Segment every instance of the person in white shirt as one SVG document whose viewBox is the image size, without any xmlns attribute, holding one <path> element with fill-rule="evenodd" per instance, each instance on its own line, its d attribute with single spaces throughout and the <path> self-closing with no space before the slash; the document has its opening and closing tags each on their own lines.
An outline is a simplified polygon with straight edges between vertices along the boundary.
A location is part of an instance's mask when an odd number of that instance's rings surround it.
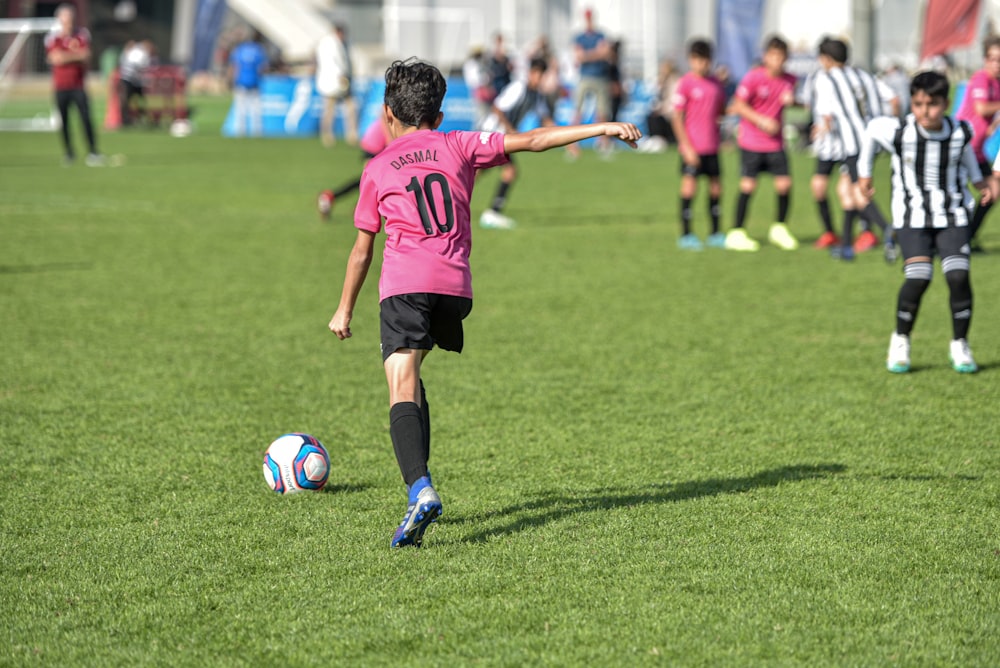
<svg viewBox="0 0 1000 668">
<path fill-rule="evenodd" d="M 318 42 L 316 53 L 316 90 L 324 98 L 323 111 L 321 119 L 320 134 L 324 146 L 333 146 L 336 141 L 333 128 L 337 107 L 341 106 L 344 123 L 344 134 L 347 142 L 352 145 L 357 143 L 357 123 L 355 105 L 351 93 L 352 65 L 346 38 L 346 28 L 341 24 L 334 24 L 333 29 Z"/>
</svg>

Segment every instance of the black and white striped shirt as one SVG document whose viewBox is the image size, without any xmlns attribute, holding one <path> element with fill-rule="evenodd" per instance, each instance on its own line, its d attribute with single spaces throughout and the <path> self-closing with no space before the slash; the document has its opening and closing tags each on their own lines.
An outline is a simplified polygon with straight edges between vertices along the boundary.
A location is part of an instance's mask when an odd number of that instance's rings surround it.
<svg viewBox="0 0 1000 668">
<path fill-rule="evenodd" d="M 530 89 L 524 81 L 515 81 L 505 86 L 493 102 L 494 106 L 503 113 L 510 125 L 517 128 L 529 113 L 533 112 L 542 120 L 548 120 L 550 116 L 544 97 L 536 90 Z M 484 120 L 479 129 L 488 132 L 503 132 L 507 129 L 495 112 L 489 114 Z"/>
<path fill-rule="evenodd" d="M 868 123 L 875 118 L 892 115 L 892 101 L 897 96 L 885 83 L 878 80 L 865 70 L 849 66 L 838 66 L 816 73 L 813 83 L 812 108 L 816 124 L 829 120 L 830 131 L 822 135 L 813 143 L 818 158 L 826 160 L 840 160 L 860 154 L 862 137 Z"/>
<path fill-rule="evenodd" d="M 881 148 L 892 156 L 892 199 L 893 227 L 898 228 L 942 228 L 968 225 L 974 201 L 968 187 L 968 182 L 979 183 L 984 179 L 969 141 L 973 133 L 968 123 L 944 116 L 942 129 L 935 131 L 925 130 L 918 125 L 912 113 L 902 120 L 886 117 L 873 119 L 867 126 L 858 163 L 859 177 L 871 178 L 874 155 Z"/>
</svg>

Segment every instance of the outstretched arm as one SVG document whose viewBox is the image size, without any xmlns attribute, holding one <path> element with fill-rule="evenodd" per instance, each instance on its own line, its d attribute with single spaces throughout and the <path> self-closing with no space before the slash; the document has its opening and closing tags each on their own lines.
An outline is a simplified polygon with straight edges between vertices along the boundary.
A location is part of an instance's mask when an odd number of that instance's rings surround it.
<svg viewBox="0 0 1000 668">
<path fill-rule="evenodd" d="M 634 124 L 617 122 L 605 122 L 592 124 L 569 126 L 549 126 L 537 128 L 523 133 L 504 135 L 504 148 L 507 154 L 524 151 L 539 152 L 567 145 L 585 139 L 602 136 L 616 137 L 632 147 L 636 148 L 636 141 L 643 135 Z"/>
<path fill-rule="evenodd" d="M 351 336 L 350 324 L 357 298 L 365 279 L 372 260 L 375 233 L 360 229 L 348 260 L 345 279 L 339 306 L 329 324 L 329 328 L 338 338 L 342 340 Z"/>
</svg>

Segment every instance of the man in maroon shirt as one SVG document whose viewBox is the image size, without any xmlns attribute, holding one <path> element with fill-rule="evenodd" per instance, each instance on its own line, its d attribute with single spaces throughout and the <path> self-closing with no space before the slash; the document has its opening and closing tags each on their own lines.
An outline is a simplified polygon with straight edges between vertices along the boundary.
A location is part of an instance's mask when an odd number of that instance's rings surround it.
<svg viewBox="0 0 1000 668">
<path fill-rule="evenodd" d="M 60 26 L 45 38 L 47 60 L 52 69 L 56 100 L 61 119 L 61 129 L 66 163 L 73 163 L 75 155 L 69 136 L 69 107 L 75 104 L 81 119 L 88 144 L 87 166 L 98 166 L 104 163 L 102 156 L 98 153 L 89 108 L 89 102 L 84 83 L 88 63 L 90 56 L 90 32 L 86 29 L 75 26 L 76 10 L 72 4 L 60 4 L 54 14 Z"/>
</svg>

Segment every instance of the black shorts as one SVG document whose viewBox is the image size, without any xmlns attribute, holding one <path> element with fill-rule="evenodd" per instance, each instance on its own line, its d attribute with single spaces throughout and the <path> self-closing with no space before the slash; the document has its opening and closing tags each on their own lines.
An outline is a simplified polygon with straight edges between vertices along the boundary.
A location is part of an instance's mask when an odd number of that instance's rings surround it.
<svg viewBox="0 0 1000 668">
<path fill-rule="evenodd" d="M 784 151 L 766 152 L 756 152 L 743 149 L 741 153 L 741 176 L 745 178 L 755 178 L 762 172 L 768 172 L 775 176 L 789 176 L 789 171 L 787 155 Z"/>
<path fill-rule="evenodd" d="M 461 352 L 464 345 L 463 320 L 472 310 L 472 300 L 468 298 L 429 293 L 415 293 L 388 297 L 380 303 L 380 324 L 382 357 L 383 361 L 398 349 L 432 350 L 434 344 L 445 350 Z"/>
<path fill-rule="evenodd" d="M 681 156 L 681 174 L 687 176 L 699 177 L 697 176 L 719 177 L 721 173 L 717 154 L 709 154 L 707 155 L 699 155 L 700 163 L 697 167 L 686 164 Z"/>
<path fill-rule="evenodd" d="M 858 170 L 858 156 L 851 156 L 841 161 L 817 159 L 815 174 L 823 176 L 830 176 L 835 166 L 839 164 L 841 173 L 846 173 L 851 179 L 852 183 L 857 183 L 859 177 Z"/>
<path fill-rule="evenodd" d="M 970 257 L 969 240 L 969 229 L 966 225 L 962 227 L 932 228 L 900 228 L 895 230 L 895 235 L 901 250 L 904 261 L 914 257 L 928 257 L 932 258 L 936 255 L 941 258 L 956 256 Z"/>
</svg>

